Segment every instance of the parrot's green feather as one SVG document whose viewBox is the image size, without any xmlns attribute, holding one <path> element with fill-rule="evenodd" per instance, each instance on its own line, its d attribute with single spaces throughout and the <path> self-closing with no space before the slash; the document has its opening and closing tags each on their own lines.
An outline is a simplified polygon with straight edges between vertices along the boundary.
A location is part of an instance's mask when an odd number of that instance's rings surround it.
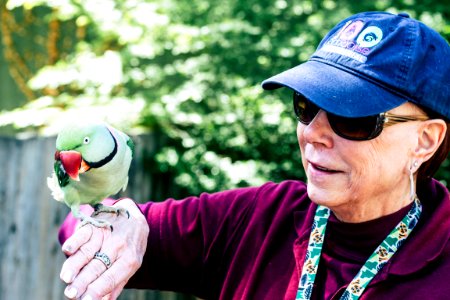
<svg viewBox="0 0 450 300">
<path fill-rule="evenodd" d="M 61 163 L 61 161 L 55 161 L 54 166 L 54 170 L 58 180 L 60 187 L 65 187 L 69 182 L 69 177 L 65 170 L 64 169 Z"/>
<path fill-rule="evenodd" d="M 128 146 L 131 150 L 132 157 L 134 157 L 135 151 L 135 145 L 132 139 L 130 138 L 128 138 L 127 143 Z"/>
</svg>

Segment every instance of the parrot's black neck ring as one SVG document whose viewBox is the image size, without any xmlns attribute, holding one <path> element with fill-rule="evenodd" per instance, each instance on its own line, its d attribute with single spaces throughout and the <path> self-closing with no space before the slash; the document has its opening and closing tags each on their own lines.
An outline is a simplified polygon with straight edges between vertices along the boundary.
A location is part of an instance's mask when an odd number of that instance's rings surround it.
<svg viewBox="0 0 450 300">
<path fill-rule="evenodd" d="M 101 160 L 97 162 L 91 162 L 85 161 L 88 166 L 92 168 L 99 168 L 110 162 L 114 157 L 116 154 L 118 149 L 118 145 L 116 139 L 109 129 L 108 130 L 108 131 L 111 135 L 113 139 L 114 143 L 114 148 L 110 154 L 108 156 Z"/>
</svg>

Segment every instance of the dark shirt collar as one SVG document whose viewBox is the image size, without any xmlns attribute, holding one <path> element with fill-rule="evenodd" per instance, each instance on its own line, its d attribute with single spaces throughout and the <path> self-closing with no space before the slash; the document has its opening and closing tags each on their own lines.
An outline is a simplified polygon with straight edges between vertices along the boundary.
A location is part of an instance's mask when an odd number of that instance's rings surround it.
<svg viewBox="0 0 450 300">
<path fill-rule="evenodd" d="M 341 257 L 345 260 L 351 260 L 355 263 L 364 264 L 365 262 L 374 251 L 409 211 L 412 205 L 412 203 L 398 211 L 388 215 L 369 221 L 357 223 L 348 223 L 339 221 L 333 213 L 331 214 L 327 225 L 325 243 L 328 252 L 333 253 L 337 257 Z"/>
</svg>

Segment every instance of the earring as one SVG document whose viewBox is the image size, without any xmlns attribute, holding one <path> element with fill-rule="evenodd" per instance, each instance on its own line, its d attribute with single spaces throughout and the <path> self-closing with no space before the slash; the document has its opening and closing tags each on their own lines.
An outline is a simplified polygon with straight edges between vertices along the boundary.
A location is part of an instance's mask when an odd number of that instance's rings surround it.
<svg viewBox="0 0 450 300">
<path fill-rule="evenodd" d="M 419 164 L 416 160 L 409 169 L 410 175 L 409 173 L 410 183 L 410 199 L 413 200 L 417 197 L 416 194 L 415 190 L 414 175 L 415 169 L 416 171 L 419 165 Z"/>
</svg>

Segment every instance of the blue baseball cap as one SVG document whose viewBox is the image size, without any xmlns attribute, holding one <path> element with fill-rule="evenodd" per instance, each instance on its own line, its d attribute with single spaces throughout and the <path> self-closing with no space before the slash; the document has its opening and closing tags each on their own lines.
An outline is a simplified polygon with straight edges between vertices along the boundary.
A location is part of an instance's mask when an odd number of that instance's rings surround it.
<svg viewBox="0 0 450 300">
<path fill-rule="evenodd" d="M 384 12 L 366 12 L 354 15 L 342 21 L 326 35 L 308 61 L 263 81 L 262 86 L 266 91 L 285 86 L 303 95 L 322 109 L 337 115 L 348 117 L 360 117 L 378 114 L 394 108 L 408 101 L 424 107 L 450 120 L 450 47 L 444 38 L 431 28 L 403 13 L 397 15 Z"/>
</svg>

